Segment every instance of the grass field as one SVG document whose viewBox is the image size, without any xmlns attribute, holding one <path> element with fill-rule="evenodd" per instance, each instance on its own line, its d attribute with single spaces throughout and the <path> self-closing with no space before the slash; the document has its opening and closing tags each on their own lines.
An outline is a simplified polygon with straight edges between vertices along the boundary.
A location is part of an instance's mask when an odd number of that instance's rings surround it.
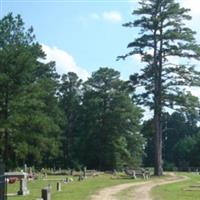
<svg viewBox="0 0 200 200">
<path fill-rule="evenodd" d="M 121 176 L 113 179 L 111 175 L 101 175 L 97 177 L 90 177 L 84 181 L 78 182 L 76 177 L 75 181 L 69 184 L 64 184 L 62 181 L 62 191 L 57 193 L 56 188 L 56 184 L 60 178 L 61 181 L 66 177 L 62 176 L 48 176 L 48 180 L 37 180 L 28 182 L 28 187 L 30 191 L 30 195 L 24 196 L 9 196 L 7 200 L 34 200 L 37 198 L 41 197 L 41 189 L 47 186 L 50 184 L 52 188 L 52 200 L 89 200 L 90 196 L 102 188 L 124 183 L 136 182 L 136 180 L 130 179 L 126 177 Z M 182 182 L 170 184 L 165 185 L 154 188 L 152 192 L 153 200 L 200 200 L 200 187 L 190 187 L 193 186 L 200 186 L 200 175 L 195 174 L 191 173 L 181 173 L 180 175 L 188 176 L 190 179 Z M 132 199 L 133 193 L 129 198 L 130 192 L 130 188 L 119 193 L 117 196 L 120 200 Z M 18 182 L 14 184 L 8 184 L 8 193 L 16 193 L 20 187 Z M 195 190 L 196 191 L 190 191 L 188 190 Z M 152 178 L 155 180 L 158 178 Z M 141 181 L 139 178 L 137 181 Z"/>
<path fill-rule="evenodd" d="M 182 182 L 165 185 L 157 187 L 153 189 L 152 194 L 154 200 L 200 200 L 200 187 L 199 188 L 200 184 L 200 175 L 199 175 L 195 173 L 181 173 L 180 175 L 188 176 L 190 179 L 187 180 Z M 193 186 L 197 186 L 197 187 L 191 187 Z"/>
<path fill-rule="evenodd" d="M 182 176 L 186 176 L 190 179 L 184 180 L 186 181 L 176 183 L 159 186 L 156 187 L 152 190 L 151 195 L 153 200 L 200 200 L 200 175 L 199 175 L 195 173 L 178 173 L 178 175 Z M 117 199 L 120 200 L 132 200 L 134 197 L 134 193 L 135 187 L 131 187 L 116 194 Z M 151 180 L 156 181 L 156 182 L 163 178 L 158 178 L 152 177 Z M 192 186 L 197 186 L 195 187 L 190 187 Z M 165 178 L 167 177 L 166 175 Z"/>
<path fill-rule="evenodd" d="M 24 196 L 10 196 L 9 195 L 8 200 L 34 200 L 37 198 L 41 197 L 41 189 L 45 187 L 49 184 L 52 186 L 52 200 L 88 200 L 90 195 L 94 193 L 100 189 L 106 187 L 123 183 L 132 182 L 136 181 L 132 179 L 127 179 L 127 177 L 112 178 L 111 175 L 100 175 L 102 176 L 94 177 L 90 177 L 83 181 L 79 182 L 75 180 L 75 181 L 69 184 L 66 184 L 62 183 L 62 191 L 57 193 L 56 188 L 56 183 L 59 181 L 55 181 L 58 179 L 62 180 L 66 177 L 62 176 L 48 176 L 48 179 L 56 179 L 56 180 L 41 180 L 29 181 L 28 184 L 28 188 L 30 191 L 30 195 Z M 14 184 L 8 184 L 8 193 L 16 193 L 19 189 L 19 184 L 18 182 Z"/>
</svg>

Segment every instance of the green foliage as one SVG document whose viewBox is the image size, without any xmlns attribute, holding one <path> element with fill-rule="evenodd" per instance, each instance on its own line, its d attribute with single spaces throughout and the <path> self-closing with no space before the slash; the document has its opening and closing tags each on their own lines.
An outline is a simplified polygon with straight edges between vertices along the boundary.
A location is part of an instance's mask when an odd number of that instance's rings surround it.
<svg viewBox="0 0 200 200">
<path fill-rule="evenodd" d="M 80 115 L 81 99 L 81 95 L 82 91 L 81 90 L 82 82 L 75 73 L 71 72 L 67 73 L 69 74 L 64 74 L 62 77 L 60 86 L 59 91 L 60 97 L 59 95 L 60 107 L 63 112 L 63 120 L 62 131 L 63 129 L 62 138 L 62 146 L 64 163 L 64 167 L 76 168 L 80 164 L 78 160 L 78 154 L 77 149 L 79 138 L 79 123 Z"/>
<path fill-rule="evenodd" d="M 173 0 L 146 0 L 146 1 L 139 1 L 140 7 L 132 13 L 139 17 L 135 21 L 124 24 L 125 27 L 139 27 L 141 32 L 140 36 L 128 44 L 128 48 L 132 48 L 133 50 L 123 56 L 119 56 L 118 59 L 124 59 L 135 54 L 139 54 L 141 57 L 141 61 L 146 63 L 146 66 L 142 69 L 141 73 L 130 76 L 130 81 L 134 89 L 139 86 L 144 88 L 144 91 L 138 95 L 138 102 L 154 110 L 154 115 L 155 145 L 156 156 L 155 159 L 155 174 L 160 175 L 162 174 L 162 121 L 161 121 L 163 109 L 166 107 L 176 109 L 181 106 L 186 107 L 185 101 L 184 100 L 186 95 L 183 89 L 186 86 L 199 86 L 200 81 L 199 78 L 199 72 L 195 71 L 194 67 L 186 63 L 186 59 L 195 59 L 199 60 L 200 56 L 200 47 L 196 42 L 194 36 L 195 32 L 185 26 L 185 21 L 189 20 L 192 18 L 188 15 L 189 9 L 181 8 L 180 5 Z M 181 64 L 173 63 L 173 58 L 179 58 Z"/>
<path fill-rule="evenodd" d="M 185 112 L 175 112 L 171 114 L 165 113 L 164 112 L 162 120 L 163 122 L 163 153 L 164 169 L 167 170 L 179 169 L 180 170 L 188 170 L 189 167 L 198 167 L 200 162 L 198 157 L 199 151 L 199 128 L 197 122 L 191 124 L 191 118 L 186 117 L 189 115 L 190 117 L 190 108 Z M 142 133 L 147 141 L 145 150 L 146 156 L 144 159 L 144 164 L 147 166 L 152 166 L 153 164 L 152 159 L 153 161 L 153 139 L 152 120 L 143 123 Z M 196 122 L 197 118 L 193 118 L 192 122 Z"/>
<path fill-rule="evenodd" d="M 176 154 L 174 156 L 174 161 L 177 166 L 181 169 L 186 170 L 190 168 L 188 167 L 198 167 L 200 163 L 200 160 L 198 155 L 199 153 L 200 147 L 199 149 L 200 144 L 200 140 L 199 131 L 198 134 L 191 136 L 186 137 L 178 142 L 177 143 L 174 148 L 174 152 L 176 152 Z"/>
<path fill-rule="evenodd" d="M 141 115 L 141 110 L 133 104 L 129 95 L 126 82 L 119 79 L 120 75 L 117 71 L 107 68 L 100 68 L 97 72 L 93 73 L 91 78 L 84 84 L 84 92 L 82 109 L 82 136 L 87 141 L 83 146 L 84 155 L 82 155 L 84 163 L 89 167 L 101 169 L 110 169 L 119 168 L 126 164 L 131 164 L 138 165 L 143 151 L 142 150 L 143 139 L 139 133 L 139 127 Z"/>
<path fill-rule="evenodd" d="M 57 105 L 57 99 L 55 95 L 57 86 L 57 80 L 58 75 L 55 72 L 54 63 L 51 62 L 46 64 L 38 60 L 45 59 L 45 55 L 40 45 L 35 40 L 32 28 L 25 30 L 23 21 L 19 15 L 15 17 L 11 14 L 9 14 L 0 21 L 0 85 L 1 89 L 0 94 L 0 116 L 1 132 L 0 143 L 5 145 L 1 145 L 1 152 L 4 156 L 4 160 L 7 166 L 7 169 L 15 166 L 24 164 L 25 162 L 30 165 L 42 163 L 44 158 L 49 156 L 46 161 L 50 162 L 51 156 L 48 155 L 55 155 L 58 150 L 59 144 L 55 140 L 59 133 L 60 129 L 58 124 L 59 120 L 59 111 Z"/>
<path fill-rule="evenodd" d="M 0 21 L 0 131 L 0 153 L 3 155 L 7 170 L 15 167 L 24 165 L 40 167 L 52 167 L 81 168 L 84 164 L 94 168 L 105 169 L 113 169 L 134 161 L 135 165 L 140 163 L 140 156 L 142 153 L 143 138 L 138 134 L 141 115 L 141 110 L 132 103 L 128 93 L 127 84 L 119 79 L 120 75 L 117 71 L 106 68 L 102 68 L 91 77 L 84 85 L 75 73 L 71 72 L 62 76 L 61 81 L 55 70 L 55 62 L 45 63 L 45 55 L 41 47 L 35 40 L 32 27 L 26 31 L 23 21 L 19 15 L 15 17 L 10 13 Z"/>
</svg>

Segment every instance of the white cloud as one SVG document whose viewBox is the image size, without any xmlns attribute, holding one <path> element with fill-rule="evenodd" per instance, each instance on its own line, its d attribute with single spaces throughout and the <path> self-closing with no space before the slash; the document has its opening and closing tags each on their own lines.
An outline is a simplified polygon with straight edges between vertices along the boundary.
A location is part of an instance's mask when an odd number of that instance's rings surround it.
<svg viewBox="0 0 200 200">
<path fill-rule="evenodd" d="M 121 22 L 122 20 L 122 16 L 120 12 L 116 11 L 106 11 L 102 13 L 94 13 L 96 12 L 89 14 L 89 19 L 96 20 L 102 20 L 114 23 L 117 22 Z"/>
<path fill-rule="evenodd" d="M 109 12 L 104 12 L 103 14 L 103 18 L 108 21 L 113 22 L 118 22 L 122 21 L 122 17 L 120 13 L 116 11 L 107 11 Z"/>
<path fill-rule="evenodd" d="M 197 97 L 200 97 L 200 87 L 185 87 L 186 90 L 191 92 L 192 94 L 193 95 Z"/>
<path fill-rule="evenodd" d="M 196 0 L 182 0 L 181 2 L 180 0 L 180 5 L 186 8 L 190 8 L 191 10 L 190 14 L 193 16 L 199 15 L 198 16 L 200 15 L 199 9 L 200 5 L 200 1 Z"/>
<path fill-rule="evenodd" d="M 188 14 L 192 16 L 192 20 L 189 21 L 185 24 L 194 30 L 199 33 L 199 20 L 200 14 L 199 10 L 200 6 L 200 1 L 198 0 L 179 0 L 180 5 L 183 7 L 191 9 L 191 10 Z M 200 40 L 200 36 L 198 35 L 200 34 L 196 35 L 196 38 L 199 42 Z"/>
<path fill-rule="evenodd" d="M 133 61 L 140 62 L 141 62 L 141 60 L 142 58 L 140 54 L 134 54 L 132 57 Z"/>
<path fill-rule="evenodd" d="M 67 52 L 56 47 L 50 47 L 46 45 L 43 44 L 42 47 L 44 51 L 46 54 L 46 60 L 47 62 L 51 61 L 55 61 L 56 63 L 56 71 L 61 75 L 65 73 L 65 74 L 69 72 L 75 72 L 81 79 L 86 80 L 90 75 L 86 70 L 78 66 L 73 57 L 68 53 Z"/>
<path fill-rule="evenodd" d="M 153 111 L 146 107 L 141 106 L 143 107 L 142 108 L 144 111 L 142 120 L 145 121 L 153 118 Z"/>
</svg>

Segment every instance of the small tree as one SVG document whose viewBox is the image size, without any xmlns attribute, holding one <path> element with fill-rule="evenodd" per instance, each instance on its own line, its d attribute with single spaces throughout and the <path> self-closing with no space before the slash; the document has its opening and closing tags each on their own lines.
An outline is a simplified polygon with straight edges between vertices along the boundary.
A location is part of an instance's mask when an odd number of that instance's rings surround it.
<svg viewBox="0 0 200 200">
<path fill-rule="evenodd" d="M 196 43 L 194 36 L 195 32 L 185 26 L 184 21 L 192 19 L 188 14 L 189 9 L 181 8 L 180 5 L 173 0 L 142 0 L 139 2 L 140 8 L 134 11 L 133 15 L 141 17 L 133 22 L 126 23 L 122 26 L 133 28 L 131 27 L 139 27 L 141 30 L 140 34 L 141 36 L 128 44 L 128 48 L 133 48 L 133 50 L 124 56 L 119 56 L 118 59 L 124 59 L 128 56 L 131 56 L 138 53 L 141 57 L 141 60 L 147 64 L 143 69 L 141 74 L 135 74 L 130 77 L 130 80 L 134 87 L 142 86 L 144 88 L 144 92 L 140 95 L 139 103 L 150 107 L 154 112 L 155 150 L 155 175 L 162 175 L 162 125 L 161 120 L 163 108 L 166 106 L 173 108 L 176 104 L 180 106 L 183 102 L 181 100 L 184 93 L 183 87 L 197 85 L 199 81 L 199 73 L 195 72 L 194 68 L 195 67 L 179 63 L 185 63 L 186 59 L 189 58 L 199 59 L 200 51 L 200 47 Z M 176 57 L 180 58 L 178 64 L 172 62 L 172 57 Z"/>
</svg>

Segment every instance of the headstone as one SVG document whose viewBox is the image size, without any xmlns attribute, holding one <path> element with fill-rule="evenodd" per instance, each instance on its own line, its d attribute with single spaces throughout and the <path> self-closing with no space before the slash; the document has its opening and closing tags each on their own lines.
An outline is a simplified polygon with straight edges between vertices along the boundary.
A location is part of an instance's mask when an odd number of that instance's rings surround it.
<svg viewBox="0 0 200 200">
<path fill-rule="evenodd" d="M 43 200 L 51 200 L 51 191 L 49 187 L 45 188 L 43 188 L 41 192 L 41 196 Z"/>
<path fill-rule="evenodd" d="M 7 190 L 6 183 L 4 174 L 5 168 L 2 160 L 0 158 L 0 200 L 6 200 L 7 198 L 6 194 L 7 192 L 7 191 L 6 188 Z"/>
<path fill-rule="evenodd" d="M 18 178 L 20 181 L 20 188 L 18 192 L 18 195 L 25 195 L 29 194 L 29 191 L 27 187 L 27 173 L 23 172 L 8 172 L 4 173 L 5 177 L 11 179 L 15 178 L 14 179 Z"/>
<path fill-rule="evenodd" d="M 117 172 L 115 168 L 113 171 L 113 176 L 116 176 L 117 174 Z"/>
<path fill-rule="evenodd" d="M 87 168 L 85 166 L 83 169 L 83 174 L 84 178 L 86 178 L 86 174 Z"/>
<path fill-rule="evenodd" d="M 73 178 L 71 177 L 66 177 L 66 180 L 65 178 L 64 183 L 68 183 L 73 182 Z"/>
<path fill-rule="evenodd" d="M 27 173 L 28 172 L 27 169 L 27 164 L 24 164 L 24 172 Z"/>
<path fill-rule="evenodd" d="M 32 167 L 29 167 L 29 173 L 28 171 L 29 174 L 33 174 L 33 172 Z"/>
<path fill-rule="evenodd" d="M 57 182 L 57 191 L 60 192 L 61 190 L 61 183 L 59 182 Z"/>
<path fill-rule="evenodd" d="M 25 179 L 20 179 L 20 190 L 18 191 L 18 195 L 28 195 L 30 193 L 27 187 L 27 178 L 23 178 Z"/>
<path fill-rule="evenodd" d="M 83 181 L 84 180 L 84 176 L 83 175 L 79 175 L 78 177 L 78 181 Z"/>
</svg>

